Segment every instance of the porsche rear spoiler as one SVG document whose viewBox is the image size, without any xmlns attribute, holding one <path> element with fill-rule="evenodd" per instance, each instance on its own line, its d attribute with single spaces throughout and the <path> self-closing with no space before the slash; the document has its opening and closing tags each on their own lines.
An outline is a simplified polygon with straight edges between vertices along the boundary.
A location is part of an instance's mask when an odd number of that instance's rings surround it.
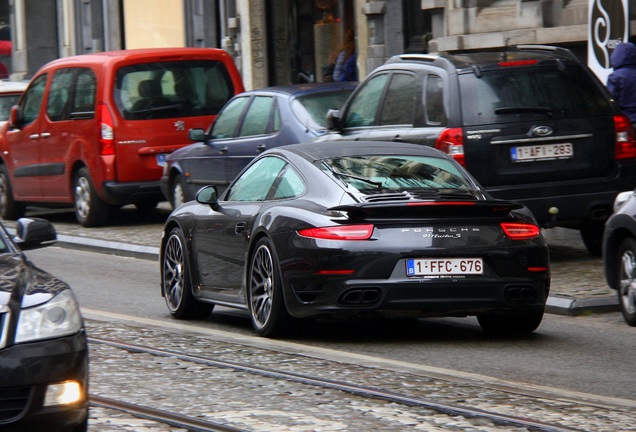
<svg viewBox="0 0 636 432">
<path fill-rule="evenodd" d="M 472 200 L 407 200 L 403 201 L 389 201 L 369 203 L 362 202 L 332 207 L 328 210 L 346 212 L 351 216 L 366 217 L 395 217 L 399 218 L 408 217 L 465 217 L 469 216 L 494 217 L 500 217 L 524 206 L 519 203 L 501 200 L 486 200 L 482 201 Z"/>
</svg>

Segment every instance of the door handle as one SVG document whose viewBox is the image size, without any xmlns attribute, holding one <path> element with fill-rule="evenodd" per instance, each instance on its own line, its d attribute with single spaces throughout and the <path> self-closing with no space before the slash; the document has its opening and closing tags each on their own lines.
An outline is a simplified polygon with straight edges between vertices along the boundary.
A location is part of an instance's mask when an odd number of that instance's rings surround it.
<svg viewBox="0 0 636 432">
<path fill-rule="evenodd" d="M 221 155 L 222 154 L 226 154 L 228 151 L 229 150 L 227 146 L 220 146 L 218 149 Z"/>
<path fill-rule="evenodd" d="M 45 132 L 43 133 L 41 133 L 40 136 L 42 138 L 47 138 L 51 136 L 51 133 Z"/>
<path fill-rule="evenodd" d="M 29 135 L 29 138 L 34 140 L 39 138 L 39 134 L 33 134 Z"/>
<path fill-rule="evenodd" d="M 256 148 L 259 153 L 260 153 L 266 150 L 267 149 L 266 145 L 262 144 L 261 144 L 256 147 Z"/>
<path fill-rule="evenodd" d="M 244 232 L 246 228 L 246 223 L 244 222 L 240 222 L 235 225 L 235 230 L 234 228 L 235 234 L 237 234 L 238 235 Z"/>
</svg>

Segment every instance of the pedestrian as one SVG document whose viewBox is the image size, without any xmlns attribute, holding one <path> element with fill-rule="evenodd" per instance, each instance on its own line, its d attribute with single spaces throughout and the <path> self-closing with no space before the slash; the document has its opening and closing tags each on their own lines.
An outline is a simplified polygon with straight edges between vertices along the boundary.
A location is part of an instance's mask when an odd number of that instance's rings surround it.
<svg viewBox="0 0 636 432">
<path fill-rule="evenodd" d="M 352 30 L 347 30 L 345 37 L 345 41 L 340 52 L 337 57 L 333 71 L 332 78 L 333 76 L 333 81 L 358 81 L 357 74 L 356 56 L 354 35 Z"/>
<path fill-rule="evenodd" d="M 636 44 L 629 42 L 625 42 L 618 45 L 612 53 L 610 58 L 613 71 L 608 77 L 607 82 L 607 87 L 622 111 L 630 120 L 636 126 Z"/>
</svg>

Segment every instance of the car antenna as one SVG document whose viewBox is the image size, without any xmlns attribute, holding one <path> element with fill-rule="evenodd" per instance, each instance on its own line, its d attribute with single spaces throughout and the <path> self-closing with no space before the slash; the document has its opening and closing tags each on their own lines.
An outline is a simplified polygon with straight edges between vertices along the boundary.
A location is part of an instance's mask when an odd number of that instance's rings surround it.
<svg viewBox="0 0 636 432">
<path fill-rule="evenodd" d="M 502 62 L 508 61 L 507 60 L 507 52 L 509 45 L 510 37 L 507 37 L 505 41 L 505 45 L 503 50 L 500 56 Z"/>
</svg>

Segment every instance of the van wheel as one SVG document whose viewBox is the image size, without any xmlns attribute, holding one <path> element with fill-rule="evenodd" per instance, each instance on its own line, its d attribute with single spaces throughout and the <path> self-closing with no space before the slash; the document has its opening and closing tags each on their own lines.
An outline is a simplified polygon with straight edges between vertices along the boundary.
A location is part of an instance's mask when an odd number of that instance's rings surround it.
<svg viewBox="0 0 636 432">
<path fill-rule="evenodd" d="M 5 165 L 0 165 L 0 215 L 3 219 L 10 220 L 16 220 L 23 216 L 25 212 L 25 206 L 18 202 L 14 201 L 11 183 L 10 182 L 8 171 Z"/>
<path fill-rule="evenodd" d="M 98 197 L 96 193 L 89 175 L 87 168 L 80 169 L 75 177 L 73 184 L 74 202 L 76 218 L 81 225 L 87 227 L 93 227 L 105 225 L 110 215 L 111 208 Z"/>
<path fill-rule="evenodd" d="M 582 225 L 580 231 L 582 239 L 589 253 L 593 256 L 602 256 L 602 245 L 604 232 L 604 228 L 606 220 L 586 220 Z"/>
</svg>

